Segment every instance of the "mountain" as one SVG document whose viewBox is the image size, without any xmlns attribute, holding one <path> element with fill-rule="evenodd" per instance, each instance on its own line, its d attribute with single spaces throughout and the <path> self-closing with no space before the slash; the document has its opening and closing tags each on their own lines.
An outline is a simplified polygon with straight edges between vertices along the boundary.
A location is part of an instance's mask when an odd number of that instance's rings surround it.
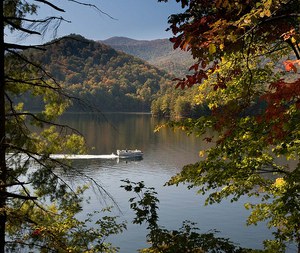
<svg viewBox="0 0 300 253">
<path fill-rule="evenodd" d="M 168 55 L 172 50 L 172 46 L 168 39 L 161 39 L 149 41 L 145 40 L 136 40 L 124 37 L 113 37 L 106 40 L 102 41 L 101 42 L 112 47 L 117 50 L 125 52 L 125 53 L 133 55 L 146 61 L 152 61 L 158 57 Z"/>
<path fill-rule="evenodd" d="M 103 43 L 112 47 L 117 50 L 127 53 L 142 59 L 146 61 L 152 65 L 164 70 L 174 75 L 179 77 L 187 74 L 190 66 L 193 65 L 193 61 L 192 57 L 189 52 L 184 52 L 180 50 L 174 50 L 172 43 L 168 39 L 146 40 L 136 40 L 124 37 L 113 37 L 106 40 L 100 41 Z"/>
<path fill-rule="evenodd" d="M 92 104 L 103 111 L 150 111 L 151 101 L 156 98 L 160 90 L 165 90 L 172 85 L 171 76 L 163 71 L 138 58 L 116 50 L 99 42 L 88 40 L 81 36 L 77 35 L 71 35 L 59 39 L 45 45 L 45 51 L 31 49 L 26 52 L 26 56 L 32 60 L 41 64 L 70 94 Z M 71 110 L 81 110 L 80 105 L 75 105 Z M 29 97 L 27 102 L 31 101 Z"/>
</svg>

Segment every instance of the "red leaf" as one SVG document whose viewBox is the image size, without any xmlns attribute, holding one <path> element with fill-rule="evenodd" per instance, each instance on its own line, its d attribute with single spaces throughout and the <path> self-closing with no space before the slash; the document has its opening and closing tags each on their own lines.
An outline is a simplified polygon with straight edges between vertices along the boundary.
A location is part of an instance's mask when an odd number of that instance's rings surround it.
<svg viewBox="0 0 300 253">
<path fill-rule="evenodd" d="M 296 66 L 295 66 L 293 61 L 288 60 L 284 62 L 285 67 L 286 71 L 290 72 L 291 71 L 293 70 L 296 74 L 297 73 L 297 69 Z"/>
<path fill-rule="evenodd" d="M 36 229 L 32 232 L 32 236 L 39 236 L 41 234 L 41 230 L 40 229 Z"/>
<path fill-rule="evenodd" d="M 197 71 L 199 66 L 199 63 L 192 65 L 189 69 L 189 71 L 193 70 Z"/>
<path fill-rule="evenodd" d="M 185 77 L 187 77 L 189 84 L 193 85 L 194 84 L 196 83 L 196 79 L 195 76 L 192 76 L 188 75 Z"/>
</svg>

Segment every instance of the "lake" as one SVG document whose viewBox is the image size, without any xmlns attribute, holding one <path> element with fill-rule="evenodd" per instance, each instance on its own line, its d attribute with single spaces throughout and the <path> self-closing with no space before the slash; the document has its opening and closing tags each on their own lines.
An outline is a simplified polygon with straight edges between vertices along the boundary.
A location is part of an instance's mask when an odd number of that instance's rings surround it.
<svg viewBox="0 0 300 253">
<path fill-rule="evenodd" d="M 262 241 L 267 238 L 272 238 L 271 232 L 262 224 L 255 226 L 246 227 L 246 218 L 249 213 L 242 205 L 250 200 L 246 197 L 236 204 L 226 200 L 217 205 L 204 206 L 204 196 L 196 194 L 196 190 L 188 190 L 186 185 L 174 186 L 164 186 L 165 182 L 173 175 L 179 172 L 183 165 L 196 162 L 199 158 L 198 153 L 206 144 L 199 139 L 179 131 L 174 132 L 169 129 L 162 129 L 159 133 L 154 133 L 154 128 L 161 122 L 147 114 L 105 114 L 101 115 L 95 114 L 70 114 L 65 115 L 60 119 L 60 123 L 67 124 L 79 130 L 85 136 L 89 146 L 94 147 L 89 154 L 110 154 L 118 149 L 141 149 L 144 153 L 143 159 L 139 161 L 129 161 L 114 159 L 95 159 L 74 161 L 74 166 L 98 182 L 116 201 L 120 210 L 115 207 L 112 214 L 120 216 L 120 220 L 127 220 L 127 230 L 120 235 L 109 238 L 113 244 L 120 247 L 120 253 L 133 253 L 138 249 L 146 246 L 146 231 L 145 226 L 130 224 L 134 215 L 130 209 L 128 199 L 134 195 L 126 192 L 119 186 L 123 183 L 119 180 L 129 178 L 132 182 L 144 181 L 147 187 L 155 187 L 160 201 L 159 206 L 159 224 L 168 229 L 178 229 L 184 220 L 196 221 L 201 232 L 209 232 L 212 228 L 220 231 L 219 236 L 226 237 L 244 247 L 262 248 Z M 84 213 L 102 209 L 106 205 L 113 205 L 109 197 L 97 197 L 92 189 L 86 192 L 87 196 L 91 197 L 91 204 L 84 206 Z M 81 183 L 81 179 L 75 179 L 76 183 Z M 255 198 L 250 201 L 255 202 Z"/>
</svg>

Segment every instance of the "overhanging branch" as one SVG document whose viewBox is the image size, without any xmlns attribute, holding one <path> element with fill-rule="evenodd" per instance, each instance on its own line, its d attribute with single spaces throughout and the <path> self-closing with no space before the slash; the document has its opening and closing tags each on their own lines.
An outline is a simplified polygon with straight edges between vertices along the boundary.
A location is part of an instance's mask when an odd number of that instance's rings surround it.
<svg viewBox="0 0 300 253">
<path fill-rule="evenodd" d="M 26 18 L 14 17 L 6 16 L 8 17 L 4 17 L 6 23 L 7 22 L 9 21 L 7 20 L 15 20 L 23 22 L 24 21 L 32 23 L 48 23 L 48 22 L 56 19 L 65 21 L 69 23 L 72 21 L 65 20 L 63 17 L 58 17 L 54 16 L 48 17 L 44 19 L 30 19 Z"/>
<path fill-rule="evenodd" d="M 37 198 L 38 197 L 30 196 L 22 195 L 8 192 L 0 191 L 0 198 L 6 199 L 7 198 L 16 198 L 26 200 L 36 200 Z"/>
<path fill-rule="evenodd" d="M 46 83 L 42 78 L 29 80 L 17 79 L 9 77 L 6 77 L 6 82 L 7 84 L 12 83 L 19 83 L 28 85 L 34 87 L 39 87 L 56 91 L 60 91 L 61 89 L 61 87 L 54 87 Z"/>
<path fill-rule="evenodd" d="M 9 43 L 4 43 L 4 46 L 5 50 L 10 51 L 8 50 L 15 49 L 22 50 L 29 49 L 31 48 L 45 51 L 47 49 L 42 48 L 38 46 L 30 45 L 24 45 Z"/>
<path fill-rule="evenodd" d="M 18 25 L 14 23 L 9 21 L 10 20 L 6 20 L 7 23 L 14 28 L 20 31 L 27 33 L 31 35 L 35 34 L 36 35 L 41 35 L 41 33 L 36 31 L 27 29 Z"/>
<path fill-rule="evenodd" d="M 7 113 L 6 116 L 9 117 L 25 116 L 29 116 L 35 119 L 35 120 L 40 122 L 46 124 L 53 126 L 55 126 L 66 129 L 70 129 L 73 133 L 74 132 L 79 135 L 82 136 L 82 135 L 79 131 L 74 128 L 71 127 L 67 125 L 64 125 L 48 121 L 41 118 L 32 113 L 26 112 L 15 112 L 11 113 Z"/>
<path fill-rule="evenodd" d="M 105 15 L 114 20 L 118 20 L 112 17 L 112 16 L 98 8 L 96 5 L 92 4 L 84 3 L 80 1 L 74 0 L 69 0 L 67 1 L 73 2 L 77 4 L 78 4 L 94 8 L 101 13 Z"/>
<path fill-rule="evenodd" d="M 63 12 L 64 12 L 66 11 L 62 9 L 48 1 L 44 0 L 35 0 L 35 1 L 43 3 L 58 11 Z"/>
</svg>

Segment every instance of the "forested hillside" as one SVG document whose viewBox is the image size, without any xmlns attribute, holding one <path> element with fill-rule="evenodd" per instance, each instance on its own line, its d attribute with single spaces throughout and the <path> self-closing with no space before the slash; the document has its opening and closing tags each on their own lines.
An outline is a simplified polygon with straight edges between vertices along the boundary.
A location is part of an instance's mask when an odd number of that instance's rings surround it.
<svg viewBox="0 0 300 253">
<path fill-rule="evenodd" d="M 166 72 L 155 67 L 138 58 L 116 50 L 102 43 L 86 39 L 78 35 L 71 35 L 56 40 L 44 45 L 45 51 L 33 49 L 27 50 L 24 55 L 29 59 L 38 63 L 64 88 L 70 96 L 78 99 L 73 100 L 73 104 L 68 111 L 79 111 L 98 110 L 107 112 L 112 111 L 135 112 L 152 112 L 153 115 L 164 117 L 188 117 L 206 113 L 206 108 L 201 107 L 191 102 L 197 87 L 185 90 L 175 89 L 174 77 Z M 41 110 L 42 99 L 34 98 L 25 94 L 20 102 L 24 102 L 25 109 L 30 110 Z"/>
<path fill-rule="evenodd" d="M 70 95 L 77 97 L 103 111 L 150 111 L 151 101 L 157 97 L 159 90 L 163 91 L 172 85 L 172 77 L 165 72 L 158 69 L 139 59 L 124 53 L 119 52 L 104 44 L 86 39 L 78 35 L 71 35 L 45 45 L 46 51 L 33 50 L 33 49 L 27 51 L 26 56 L 43 65 L 59 83 L 67 89 Z M 34 104 L 31 99 L 27 104 L 31 105 L 28 109 L 38 108 L 38 102 Z M 71 110 L 83 110 L 78 104 L 74 104 Z"/>
<path fill-rule="evenodd" d="M 101 41 L 105 44 L 109 45 L 115 49 L 132 55 L 140 58 L 155 66 L 168 72 L 176 76 L 181 76 L 187 73 L 189 68 L 192 64 L 193 60 L 189 52 L 184 52 L 180 50 L 174 50 L 171 42 L 167 39 L 161 39 L 146 41 L 148 40 L 136 40 L 124 37 L 113 37 L 103 41 Z"/>
</svg>

